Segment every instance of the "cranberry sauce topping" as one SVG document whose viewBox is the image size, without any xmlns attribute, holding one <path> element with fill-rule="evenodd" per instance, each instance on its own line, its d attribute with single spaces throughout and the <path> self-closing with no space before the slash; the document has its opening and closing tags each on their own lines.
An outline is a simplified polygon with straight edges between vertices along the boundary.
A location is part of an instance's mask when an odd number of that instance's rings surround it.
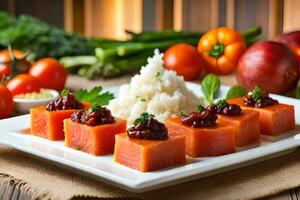
<svg viewBox="0 0 300 200">
<path fill-rule="evenodd" d="M 108 109 L 99 105 L 95 104 L 93 104 L 90 108 L 90 109 L 86 111 L 82 110 L 75 112 L 71 115 L 71 120 L 78 123 L 85 124 L 89 126 L 94 126 L 106 124 L 110 124 L 115 122 L 115 120 L 113 116 L 111 115 L 111 111 Z"/>
<path fill-rule="evenodd" d="M 83 104 L 76 99 L 73 93 L 72 95 L 69 90 L 65 89 L 61 92 L 61 96 L 57 99 L 50 102 L 46 105 L 46 110 L 49 111 L 64 110 L 77 109 L 81 109 L 83 108 Z"/>
<path fill-rule="evenodd" d="M 208 107 L 207 109 L 211 112 L 217 114 L 221 114 L 231 116 L 236 116 L 241 114 L 241 107 L 239 105 L 235 104 L 230 104 L 225 100 L 223 99 L 218 101 L 217 104 L 213 104 Z"/>
<path fill-rule="evenodd" d="M 214 126 L 218 117 L 217 117 L 216 113 L 211 112 L 207 109 L 206 109 L 202 106 L 198 105 L 197 108 L 196 112 L 191 112 L 182 116 L 181 119 L 182 123 L 188 126 L 190 126 L 194 128 L 198 128 L 202 127 L 202 128 L 206 127 L 210 127 Z"/>
<path fill-rule="evenodd" d="M 127 131 L 127 135 L 131 138 L 149 140 L 162 140 L 167 139 L 168 135 L 168 131 L 165 125 L 154 118 L 154 117 L 155 116 L 145 112 L 141 114 L 140 118 L 137 118 L 134 123 L 134 126 L 128 129 Z"/>
<path fill-rule="evenodd" d="M 244 104 L 248 106 L 255 107 L 264 107 L 276 104 L 278 104 L 278 101 L 274 99 L 271 98 L 267 92 L 261 90 L 260 88 L 256 87 L 251 91 L 247 95 L 244 99 Z"/>
</svg>

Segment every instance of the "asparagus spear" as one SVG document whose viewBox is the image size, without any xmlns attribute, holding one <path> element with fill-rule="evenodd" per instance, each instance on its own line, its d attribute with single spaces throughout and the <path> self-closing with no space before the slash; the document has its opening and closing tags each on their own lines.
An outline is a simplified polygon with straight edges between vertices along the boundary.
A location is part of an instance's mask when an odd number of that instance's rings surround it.
<svg viewBox="0 0 300 200">
<path fill-rule="evenodd" d="M 197 38 L 199 39 L 203 34 L 204 33 L 195 32 L 177 31 L 171 30 L 167 30 L 159 32 L 150 32 L 136 33 L 126 30 L 127 33 L 131 35 L 132 39 L 132 41 L 141 42 L 149 42 L 162 41 L 187 38 Z"/>
<path fill-rule="evenodd" d="M 149 50 L 153 50 L 157 48 L 163 51 L 169 47 L 170 46 L 174 44 L 182 42 L 191 44 L 195 45 L 198 41 L 198 37 L 197 39 L 192 38 L 192 39 L 188 38 L 186 39 L 179 39 L 166 41 L 162 42 L 144 43 L 130 43 L 122 45 L 119 46 L 115 48 L 103 49 L 98 49 L 96 56 L 97 56 L 100 61 L 105 62 L 109 61 L 123 57 L 135 54 L 140 52 Z"/>
</svg>

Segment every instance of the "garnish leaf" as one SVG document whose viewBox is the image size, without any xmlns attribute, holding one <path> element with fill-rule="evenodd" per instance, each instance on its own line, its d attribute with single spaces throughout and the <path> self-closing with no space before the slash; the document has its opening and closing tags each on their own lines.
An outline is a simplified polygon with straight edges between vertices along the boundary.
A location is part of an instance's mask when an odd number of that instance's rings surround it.
<svg viewBox="0 0 300 200">
<path fill-rule="evenodd" d="M 219 91 L 220 87 L 220 80 L 217 75 L 212 74 L 208 74 L 202 81 L 201 84 L 201 88 L 204 95 L 209 104 L 213 103 L 214 98 L 217 92 Z"/>
<path fill-rule="evenodd" d="M 87 110 L 90 112 L 99 112 L 102 108 L 102 106 L 98 104 L 92 104 L 92 106 Z"/>
<path fill-rule="evenodd" d="M 218 107 L 222 108 L 226 106 L 228 104 L 226 100 L 224 99 L 222 99 L 217 102 Z"/>
<path fill-rule="evenodd" d="M 134 124 L 135 126 L 139 124 L 145 125 L 149 122 L 150 118 L 154 118 L 154 115 L 152 114 L 146 113 L 148 112 L 143 112 L 140 116 L 139 118 L 135 119 Z"/>
<path fill-rule="evenodd" d="M 114 99 L 114 95 L 112 93 L 108 92 L 101 93 L 102 89 L 102 87 L 94 87 L 93 89 L 89 91 L 82 89 L 81 89 L 77 92 L 75 96 L 77 100 L 87 102 L 89 103 L 98 104 L 102 106 L 108 105 L 109 101 L 113 99 Z"/>
<path fill-rule="evenodd" d="M 155 76 L 156 80 L 160 82 L 162 82 L 161 75 L 163 74 L 161 72 L 157 72 Z"/>
<path fill-rule="evenodd" d="M 70 89 L 65 88 L 61 91 L 60 95 L 63 96 L 68 96 L 66 95 L 70 94 Z"/>
<path fill-rule="evenodd" d="M 180 112 L 180 116 L 183 117 L 187 115 L 187 113 L 185 112 Z"/>
<path fill-rule="evenodd" d="M 226 98 L 227 99 L 231 99 L 233 98 L 245 96 L 247 94 L 247 90 L 245 88 L 238 85 L 235 85 L 231 87 L 227 93 Z"/>
<path fill-rule="evenodd" d="M 260 88 L 256 86 L 252 91 L 252 96 L 255 101 L 259 100 L 259 98 L 260 100 L 262 96 L 262 92 L 263 92 Z"/>
<path fill-rule="evenodd" d="M 296 91 L 296 98 L 299 99 L 300 99 L 300 78 L 297 84 Z"/>
<path fill-rule="evenodd" d="M 205 107 L 201 105 L 197 105 L 196 110 L 198 112 L 203 112 L 205 109 Z"/>
</svg>

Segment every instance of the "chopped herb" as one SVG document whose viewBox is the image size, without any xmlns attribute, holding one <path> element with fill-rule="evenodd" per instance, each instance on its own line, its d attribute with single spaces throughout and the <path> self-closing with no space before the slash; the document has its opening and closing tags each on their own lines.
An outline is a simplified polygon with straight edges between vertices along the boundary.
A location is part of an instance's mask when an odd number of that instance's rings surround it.
<svg viewBox="0 0 300 200">
<path fill-rule="evenodd" d="M 82 149 L 78 146 L 73 148 L 76 150 L 80 150 L 79 151 Z"/>
<path fill-rule="evenodd" d="M 143 112 L 140 116 L 139 118 L 135 119 L 134 124 L 135 126 L 139 124 L 141 124 L 145 125 L 149 122 L 150 118 L 154 118 L 154 115 L 152 114 L 146 113 L 148 112 Z"/>
<path fill-rule="evenodd" d="M 187 115 L 187 113 L 185 112 L 180 112 L 180 116 L 182 116 L 182 117 Z"/>
<path fill-rule="evenodd" d="M 156 80 L 162 82 L 161 75 L 163 74 L 161 72 L 157 72 L 155 76 Z"/>
<path fill-rule="evenodd" d="M 94 87 L 93 89 L 89 91 L 82 89 L 79 90 L 76 94 L 76 96 L 75 96 L 77 100 L 86 102 L 91 103 L 100 104 L 98 105 L 104 106 L 108 104 L 110 100 L 114 99 L 114 95 L 112 93 L 108 92 L 101 93 L 102 89 L 102 87 Z"/>
<path fill-rule="evenodd" d="M 201 105 L 197 105 L 196 110 L 198 112 L 203 112 L 205 109 L 205 107 Z"/>
<path fill-rule="evenodd" d="M 134 124 L 135 126 L 139 124 L 141 120 L 142 119 L 138 118 L 134 120 Z"/>
<path fill-rule="evenodd" d="M 217 102 L 218 107 L 222 108 L 226 106 L 228 104 L 226 100 L 224 99 L 222 99 Z"/>
<path fill-rule="evenodd" d="M 260 98 L 261 100 L 262 94 L 262 90 L 258 87 L 256 86 L 252 91 L 252 96 L 255 101 L 259 100 Z"/>
<path fill-rule="evenodd" d="M 98 104 L 92 104 L 92 105 L 89 109 L 88 111 L 91 112 L 99 112 L 102 108 L 102 106 Z"/>
<path fill-rule="evenodd" d="M 66 95 L 70 94 L 71 90 L 70 92 L 70 89 L 65 88 L 61 91 L 60 95 L 63 96 L 68 96 Z"/>
<path fill-rule="evenodd" d="M 144 98 L 139 97 L 141 96 L 136 96 L 137 99 L 143 102 L 146 102 L 146 99 Z"/>
</svg>

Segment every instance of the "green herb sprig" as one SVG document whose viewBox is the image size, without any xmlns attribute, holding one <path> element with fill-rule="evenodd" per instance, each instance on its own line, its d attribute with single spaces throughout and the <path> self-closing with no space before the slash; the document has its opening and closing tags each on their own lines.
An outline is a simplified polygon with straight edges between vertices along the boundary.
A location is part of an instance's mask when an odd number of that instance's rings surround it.
<svg viewBox="0 0 300 200">
<path fill-rule="evenodd" d="M 69 95 L 71 91 L 69 90 L 71 89 L 64 88 L 60 93 L 61 96 L 65 96 Z"/>
<path fill-rule="evenodd" d="M 258 87 L 256 86 L 252 91 L 252 96 L 255 101 L 259 100 L 260 99 L 261 99 L 263 91 Z"/>
<path fill-rule="evenodd" d="M 90 108 L 87 110 L 90 112 L 97 112 L 101 111 L 102 107 L 101 105 L 97 104 L 92 104 Z"/>
<path fill-rule="evenodd" d="M 231 87 L 228 91 L 226 97 L 226 99 L 230 99 L 244 96 L 247 94 L 247 89 L 245 89 L 245 88 L 238 85 L 235 85 Z"/>
<path fill-rule="evenodd" d="M 160 82 L 162 82 L 161 75 L 163 74 L 161 72 L 157 72 L 155 76 L 156 80 Z"/>
<path fill-rule="evenodd" d="M 217 102 L 218 107 L 222 108 L 226 106 L 228 104 L 226 100 L 224 99 L 222 99 Z"/>
<path fill-rule="evenodd" d="M 215 96 L 219 90 L 220 88 L 221 83 L 219 77 L 213 74 L 209 74 L 202 80 L 201 84 L 201 88 L 204 95 L 209 104 L 213 103 Z"/>
<path fill-rule="evenodd" d="M 77 100 L 86 102 L 96 104 L 103 106 L 108 105 L 109 101 L 113 99 L 114 99 L 114 95 L 112 93 L 108 92 L 101 93 L 102 91 L 102 87 L 94 87 L 93 89 L 89 91 L 87 90 L 81 89 L 76 93 L 75 97 Z"/>
<path fill-rule="evenodd" d="M 205 107 L 201 105 L 197 105 L 196 110 L 198 112 L 203 112 L 205 109 Z"/>
<path fill-rule="evenodd" d="M 183 117 L 187 115 L 187 112 L 180 112 L 180 116 Z"/>
<path fill-rule="evenodd" d="M 156 117 L 152 114 L 147 113 L 149 112 L 143 112 L 140 116 L 139 118 L 135 119 L 134 124 L 135 126 L 139 124 L 141 124 L 146 125 L 149 121 L 150 119 Z"/>
</svg>

